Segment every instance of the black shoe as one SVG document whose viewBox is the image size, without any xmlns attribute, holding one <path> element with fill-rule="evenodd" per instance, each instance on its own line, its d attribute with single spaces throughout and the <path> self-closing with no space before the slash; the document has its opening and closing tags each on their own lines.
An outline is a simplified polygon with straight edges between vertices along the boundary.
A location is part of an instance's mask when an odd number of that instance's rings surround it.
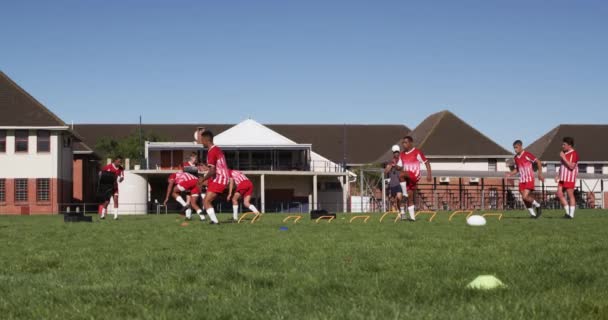
<svg viewBox="0 0 608 320">
<path fill-rule="evenodd" d="M 564 214 L 564 218 L 567 219 L 573 219 L 570 215 L 566 214 Z"/>
<path fill-rule="evenodd" d="M 219 222 L 215 222 L 211 221 L 208 223 L 211 225 L 219 225 Z"/>
<path fill-rule="evenodd" d="M 535 208 L 536 213 L 536 217 L 534 218 L 540 218 L 542 214 L 542 210 L 541 207 L 536 207 L 538 208 Z"/>
</svg>

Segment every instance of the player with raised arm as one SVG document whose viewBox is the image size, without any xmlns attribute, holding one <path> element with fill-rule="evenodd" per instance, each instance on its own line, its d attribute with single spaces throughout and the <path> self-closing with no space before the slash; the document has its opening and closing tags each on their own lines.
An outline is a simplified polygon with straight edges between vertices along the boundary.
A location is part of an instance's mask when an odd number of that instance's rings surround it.
<svg viewBox="0 0 608 320">
<path fill-rule="evenodd" d="M 573 219 L 576 206 L 576 201 L 574 193 L 578 171 L 579 154 L 574 149 L 574 139 L 571 137 L 564 137 L 562 141 L 562 150 L 560 153 L 560 157 L 561 165 L 558 173 L 555 179 L 558 184 L 558 188 L 557 195 L 566 212 L 564 218 Z M 564 194 L 564 189 L 568 196 L 568 202 Z"/>
<path fill-rule="evenodd" d="M 233 207 L 233 220 L 238 222 L 238 208 L 239 200 L 242 196 L 244 206 L 246 207 L 257 215 L 259 212 L 255 206 L 250 202 L 253 191 L 253 185 L 251 181 L 241 172 L 236 170 L 230 170 L 229 173 L 230 174 L 228 194 L 227 200 L 232 201 Z M 236 184 L 236 190 L 233 195 L 233 190 Z"/>
<path fill-rule="evenodd" d="M 114 220 L 118 220 L 118 205 L 119 191 L 118 184 L 124 180 L 124 169 L 122 166 L 122 156 L 116 156 L 111 163 L 103 167 L 99 174 L 101 176 L 102 172 L 107 172 L 112 174 L 115 176 L 114 185 L 112 191 L 111 198 L 113 198 L 114 207 L 113 210 Z M 108 197 L 101 206 L 101 219 L 105 219 L 105 218 L 110 200 Z"/>
<path fill-rule="evenodd" d="M 423 163 L 425 165 L 427 173 L 427 182 L 432 182 L 432 175 L 431 166 L 428 160 L 420 150 L 414 147 L 414 139 L 410 136 L 403 137 L 402 145 L 404 150 L 401 152 L 397 166 L 401 170 L 407 184 L 406 187 L 408 207 L 409 221 L 415 221 L 415 214 L 414 193 L 421 178 L 421 173 L 420 164 Z M 405 213 L 400 214 L 402 220 L 405 220 Z"/>
<path fill-rule="evenodd" d="M 538 218 L 542 215 L 541 206 L 534 198 L 532 194 L 534 192 L 535 188 L 534 167 L 536 166 L 538 173 L 538 179 L 541 181 L 545 181 L 542 172 L 542 164 L 540 160 L 536 158 L 533 154 L 523 149 L 523 143 L 521 140 L 517 140 L 512 144 L 515 152 L 514 161 L 514 165 L 511 171 L 505 175 L 507 178 L 511 177 L 519 173 L 519 191 L 525 206 L 528 210 L 532 218 Z"/>
</svg>

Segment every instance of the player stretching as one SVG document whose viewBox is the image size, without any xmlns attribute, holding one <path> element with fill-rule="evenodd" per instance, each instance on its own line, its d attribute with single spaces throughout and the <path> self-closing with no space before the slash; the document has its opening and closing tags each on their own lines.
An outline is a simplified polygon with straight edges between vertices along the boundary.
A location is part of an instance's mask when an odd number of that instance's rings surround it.
<svg viewBox="0 0 608 320">
<path fill-rule="evenodd" d="M 233 220 L 238 222 L 238 209 L 239 199 L 243 196 L 243 202 L 245 207 L 246 207 L 257 215 L 260 213 L 255 206 L 250 203 L 251 197 L 253 193 L 253 185 L 251 181 L 241 172 L 236 170 L 230 170 L 229 188 L 227 200 L 230 201 L 232 198 L 233 210 Z M 236 182 L 236 190 L 233 197 L 232 192 Z"/>
<path fill-rule="evenodd" d="M 570 137 L 564 137 L 562 145 L 562 150 L 560 154 L 561 165 L 558 174 L 555 179 L 559 183 L 558 188 L 557 195 L 565 209 L 566 213 L 564 217 L 569 219 L 573 219 L 576 205 L 576 200 L 574 196 L 574 190 L 578 173 L 578 165 L 579 157 L 577 152 L 573 149 L 574 145 L 574 139 Z M 564 195 L 564 190 L 567 192 L 569 203 L 566 199 Z"/>
<path fill-rule="evenodd" d="M 212 225 L 219 223 L 214 210 L 213 202 L 219 194 L 223 193 L 228 183 L 229 177 L 228 168 L 224 154 L 220 147 L 214 145 L 212 132 L 199 128 L 197 134 L 197 142 L 208 149 L 207 160 L 208 171 L 203 177 L 199 179 L 199 188 L 207 180 L 207 191 L 206 196 L 203 202 L 207 214 L 211 220 Z"/>
<path fill-rule="evenodd" d="M 114 206 L 113 210 L 114 220 L 118 220 L 118 201 L 119 193 L 118 184 L 124 180 L 124 169 L 122 166 L 122 156 L 116 156 L 111 163 L 102 168 L 101 172 L 109 172 L 114 174 L 116 178 L 112 192 L 112 195 Z M 106 214 L 110 199 L 108 199 L 102 204 L 101 219 L 105 219 Z"/>
<path fill-rule="evenodd" d="M 540 204 L 535 200 L 532 194 L 535 189 L 534 164 L 536 164 L 538 171 L 538 179 L 541 181 L 545 181 L 542 172 L 542 165 L 541 161 L 528 151 L 524 150 L 522 140 L 517 140 L 513 143 L 513 147 L 516 154 L 514 158 L 515 165 L 512 171 L 506 174 L 506 177 L 511 177 L 518 173 L 520 177 L 519 182 L 519 191 L 522 197 L 522 199 L 532 218 L 539 218 L 542 213 Z"/>
<path fill-rule="evenodd" d="M 427 174 L 427 181 L 432 182 L 432 173 L 429 161 L 421 151 L 414 147 L 413 143 L 414 141 L 411 136 L 406 136 L 402 143 L 404 151 L 401 152 L 397 167 L 400 168 L 405 176 L 406 186 L 407 197 L 409 218 L 410 221 L 415 221 L 415 214 L 414 193 L 417 188 L 417 185 L 421 178 L 420 164 L 425 163 Z M 405 213 L 403 209 L 400 213 L 402 220 L 405 220 Z"/>
</svg>

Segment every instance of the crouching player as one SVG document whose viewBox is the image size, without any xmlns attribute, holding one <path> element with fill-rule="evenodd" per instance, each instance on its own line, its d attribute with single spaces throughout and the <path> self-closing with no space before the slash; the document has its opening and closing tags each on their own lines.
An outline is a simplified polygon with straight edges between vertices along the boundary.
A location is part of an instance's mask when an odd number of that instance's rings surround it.
<svg viewBox="0 0 608 320">
<path fill-rule="evenodd" d="M 238 222 L 238 216 L 239 200 L 242 196 L 244 205 L 246 207 L 257 215 L 259 212 L 255 206 L 250 203 L 251 197 L 253 193 L 253 185 L 251 181 L 241 172 L 236 170 L 230 170 L 229 188 L 227 200 L 230 201 L 232 200 L 233 208 L 233 220 Z M 236 183 L 236 191 L 232 194 L 235 185 Z"/>
<path fill-rule="evenodd" d="M 173 195 L 174 199 L 182 205 L 186 210 L 186 219 L 189 220 L 191 219 L 192 211 L 190 208 L 194 209 L 199 215 L 201 221 L 206 220 L 197 202 L 200 194 L 200 190 L 198 184 L 199 178 L 189 173 L 183 172 L 175 173 L 174 181 L 175 187 L 173 187 Z M 183 199 L 181 195 L 182 192 L 189 192 L 188 203 Z"/>
<path fill-rule="evenodd" d="M 181 195 L 186 192 L 180 192 L 180 187 L 178 187 L 176 182 L 179 174 L 180 180 L 187 178 L 185 177 L 190 178 L 191 174 L 186 174 L 188 175 L 184 177 L 181 175 L 185 172 L 179 171 L 179 172 L 171 174 L 168 179 L 168 185 L 164 202 L 165 207 L 171 195 L 182 207 L 182 209 L 185 213 L 187 219 L 191 219 L 192 209 L 190 205 L 193 198 L 192 194 L 188 193 L 185 201 Z M 199 216 L 201 221 L 204 221 L 205 219 L 204 215 L 200 214 Z M 198 194 L 196 194 L 194 201 L 198 200 Z M 183 186 L 181 187 L 185 190 L 187 189 Z"/>
<path fill-rule="evenodd" d="M 522 199 L 532 218 L 539 218 L 541 215 L 541 205 L 536 201 L 532 195 L 535 189 L 534 169 L 534 165 L 536 165 L 538 170 L 538 179 L 542 181 L 544 180 L 542 173 L 542 164 L 540 160 L 536 158 L 533 154 L 523 149 L 523 144 L 521 140 L 517 140 L 513 143 L 513 147 L 516 154 L 514 160 L 515 165 L 511 172 L 507 173 L 505 177 L 510 177 L 518 173 L 520 177 L 519 189 Z"/>
</svg>

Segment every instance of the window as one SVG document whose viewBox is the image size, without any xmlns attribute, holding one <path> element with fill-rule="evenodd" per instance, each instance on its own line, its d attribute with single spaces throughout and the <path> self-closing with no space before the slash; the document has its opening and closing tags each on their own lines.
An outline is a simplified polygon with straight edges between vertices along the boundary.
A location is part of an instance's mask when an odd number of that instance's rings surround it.
<svg viewBox="0 0 608 320">
<path fill-rule="evenodd" d="M 6 202 L 6 190 L 5 179 L 0 179 L 0 203 Z"/>
<path fill-rule="evenodd" d="M 37 152 L 50 152 L 50 131 L 44 130 L 38 130 L 37 133 Z"/>
<path fill-rule="evenodd" d="M 28 200 L 28 179 L 15 179 L 15 202 L 27 202 Z"/>
<path fill-rule="evenodd" d="M 493 172 L 497 171 L 497 159 L 489 159 L 488 162 L 488 171 L 492 171 Z"/>
<path fill-rule="evenodd" d="M 603 165 L 601 164 L 595 164 L 594 167 L 594 173 L 597 174 L 602 174 L 603 172 Z"/>
<path fill-rule="evenodd" d="M 0 130 L 0 153 L 2 153 L 6 152 L 6 130 Z"/>
<path fill-rule="evenodd" d="M 28 152 L 28 146 L 29 132 L 26 130 L 16 130 L 15 133 L 15 152 L 19 152 L 23 153 L 24 152 Z"/>
<path fill-rule="evenodd" d="M 588 165 L 587 164 L 583 164 L 579 163 L 578 165 L 578 169 L 579 173 L 587 173 L 587 169 Z"/>
<path fill-rule="evenodd" d="M 50 201 L 50 179 L 37 179 L 37 187 L 36 191 L 37 201 L 42 202 L 46 201 Z"/>
</svg>

